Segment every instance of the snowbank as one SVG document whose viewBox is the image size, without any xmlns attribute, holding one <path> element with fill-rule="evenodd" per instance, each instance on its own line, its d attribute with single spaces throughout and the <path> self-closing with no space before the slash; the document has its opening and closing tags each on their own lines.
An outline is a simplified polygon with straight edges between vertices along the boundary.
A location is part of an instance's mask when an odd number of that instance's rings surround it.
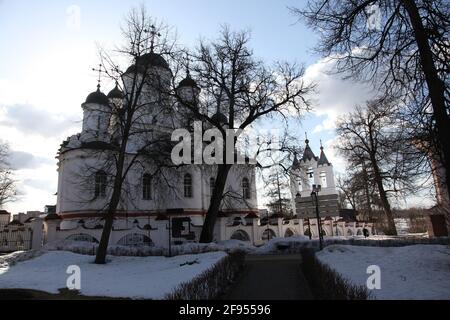
<svg viewBox="0 0 450 320">
<path fill-rule="evenodd" d="M 221 251 L 228 253 L 232 253 L 237 251 L 251 252 L 256 248 L 248 242 L 237 240 L 227 240 L 214 243 L 187 243 L 180 245 L 173 245 L 171 249 L 171 256 Z M 168 248 L 145 246 L 131 246 L 109 245 L 107 252 L 109 255 L 120 256 L 168 256 L 169 252 Z M 44 246 L 44 250 L 48 250 L 50 251 L 57 250 L 70 251 L 75 253 L 93 255 L 96 251 L 98 244 L 90 242 L 74 241 L 66 240 L 47 244 Z"/>
<path fill-rule="evenodd" d="M 308 247 L 313 244 L 313 241 L 309 240 L 309 237 L 303 236 L 291 236 L 293 237 L 281 238 L 274 238 L 270 240 L 265 244 L 255 249 L 253 253 L 258 254 L 271 254 L 283 252 L 291 252 L 296 250 L 300 248 Z"/>
<path fill-rule="evenodd" d="M 165 295 L 170 293 L 180 284 L 191 280 L 211 267 L 227 255 L 223 252 L 212 252 L 194 255 L 184 255 L 168 258 L 159 256 L 145 257 L 128 257 L 108 256 L 109 262 L 104 265 L 94 265 L 92 256 L 63 251 L 51 251 L 29 260 L 20 262 L 12 266 L 5 263 L 0 266 L 0 288 L 19 288 L 40 290 L 52 293 L 58 293 L 60 288 L 66 288 L 66 281 L 69 276 L 66 272 L 68 265 L 78 265 L 81 270 L 81 286 L 80 293 L 89 296 L 127 297 L 138 299 L 162 299 Z"/>
<path fill-rule="evenodd" d="M 316 254 L 318 259 L 339 273 L 344 277 L 355 284 L 365 286 L 369 275 L 366 271 L 369 265 L 379 265 L 381 272 L 381 289 L 368 290 L 378 299 L 450 299 L 450 245 L 418 245 L 399 247 L 375 247 L 340 245 L 331 245 Z"/>
</svg>

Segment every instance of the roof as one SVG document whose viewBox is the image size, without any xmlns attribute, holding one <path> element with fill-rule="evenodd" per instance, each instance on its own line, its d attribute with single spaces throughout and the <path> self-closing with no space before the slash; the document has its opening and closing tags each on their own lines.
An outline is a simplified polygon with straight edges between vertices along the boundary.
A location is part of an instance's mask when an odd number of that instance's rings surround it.
<svg viewBox="0 0 450 320">
<path fill-rule="evenodd" d="M 4 210 L 0 210 L 0 215 L 10 215 L 10 213 L 8 211 Z"/>
<path fill-rule="evenodd" d="M 108 98 L 105 94 L 100 91 L 100 86 L 97 86 L 97 90 L 89 94 L 86 99 L 85 103 L 95 103 L 104 105 L 108 106 L 109 104 L 109 102 Z"/>
<path fill-rule="evenodd" d="M 294 153 L 294 159 L 292 164 L 292 168 L 294 168 L 294 169 L 299 167 L 299 161 L 297 157 L 297 153 Z"/>
<path fill-rule="evenodd" d="M 303 155 L 302 160 L 305 161 L 313 159 L 316 159 L 316 157 L 313 152 L 309 146 L 309 140 L 307 139 L 305 140 L 306 146 Z"/>
<path fill-rule="evenodd" d="M 226 124 L 228 123 L 228 119 L 227 118 L 223 113 L 219 112 L 216 112 L 211 118 L 212 121 L 221 124 Z"/>
<path fill-rule="evenodd" d="M 107 98 L 111 99 L 115 99 L 115 98 L 119 99 L 123 99 L 124 95 L 122 91 L 119 88 L 117 82 L 114 88 L 108 93 Z"/>
<path fill-rule="evenodd" d="M 160 55 L 153 52 L 149 52 L 137 58 L 136 64 L 131 65 L 126 71 L 126 73 L 132 72 L 136 72 L 136 71 L 140 72 L 151 67 L 160 67 L 166 69 L 170 71 L 169 65 L 168 64 L 166 60 Z"/>
<path fill-rule="evenodd" d="M 320 156 L 318 161 L 318 165 L 330 165 L 330 163 L 327 158 L 323 150 L 323 147 L 320 147 L 321 151 Z"/>
<path fill-rule="evenodd" d="M 196 82 L 191 78 L 189 74 L 188 73 L 187 77 L 180 81 L 178 87 L 190 87 L 199 88 Z"/>
</svg>

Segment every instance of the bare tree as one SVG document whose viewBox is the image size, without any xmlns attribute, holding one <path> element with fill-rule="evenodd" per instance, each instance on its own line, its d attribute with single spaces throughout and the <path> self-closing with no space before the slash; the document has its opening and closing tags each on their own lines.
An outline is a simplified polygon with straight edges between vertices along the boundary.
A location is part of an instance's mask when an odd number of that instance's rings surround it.
<svg viewBox="0 0 450 320">
<path fill-rule="evenodd" d="M 105 77 L 116 81 L 117 89 L 123 93 L 122 100 L 95 111 L 106 113 L 112 130 L 104 139 L 98 135 L 76 147 L 89 152 L 90 161 L 79 175 L 92 190 L 93 197 L 84 200 L 91 201 L 102 194 L 108 198 L 103 211 L 104 226 L 95 262 L 104 264 L 114 217 L 118 210 L 127 210 L 122 206 L 133 198 L 137 186 L 131 186 L 126 176 L 138 168 L 153 168 L 152 177 L 156 177 L 175 192 L 177 182 L 171 174 L 184 164 L 173 164 L 171 157 L 172 146 L 171 133 L 181 124 L 192 130 L 193 120 L 200 120 L 203 127 L 216 127 L 223 137 L 221 145 L 223 161 L 210 170 L 217 173 L 213 192 L 201 235 L 200 242 L 210 242 L 218 211 L 225 198 L 232 199 L 238 197 L 232 190 L 224 190 L 228 174 L 237 164 L 230 160 L 225 145 L 231 134 L 226 129 L 243 130 L 251 126 L 257 119 L 275 115 L 300 114 L 308 110 L 308 104 L 304 97 L 312 88 L 304 85 L 302 79 L 303 67 L 280 62 L 273 68 L 266 67 L 263 62 L 255 59 L 248 47 L 249 35 L 245 32 L 234 33 L 224 28 L 219 39 L 210 43 L 201 42 L 198 48 L 186 60 L 185 50 L 180 50 L 166 25 L 158 24 L 143 9 L 131 11 L 122 30 L 127 43 L 112 53 L 100 49 L 101 63 L 100 72 Z M 186 79 L 196 78 L 195 86 L 203 92 L 200 96 L 196 94 L 186 95 L 178 86 L 182 75 L 179 70 L 186 70 Z M 154 60 L 162 56 L 167 59 L 163 62 L 159 61 L 163 68 L 153 68 Z M 99 172 L 106 176 L 98 185 L 91 183 Z M 122 71 L 117 55 L 126 61 L 128 68 Z M 71 149 L 71 141 L 65 141 L 61 152 Z M 236 141 L 233 137 L 232 149 L 236 151 Z M 156 123 L 164 129 L 155 130 Z"/>
<path fill-rule="evenodd" d="M 374 217 L 373 214 L 373 208 L 374 204 L 379 202 L 376 190 L 376 186 L 373 182 L 373 179 L 370 179 L 366 168 L 367 164 L 363 161 L 360 163 L 355 163 L 353 162 L 347 167 L 345 176 L 338 176 L 336 180 L 336 184 L 343 196 L 343 202 L 347 202 L 351 207 L 352 209 L 357 210 L 364 220 L 372 221 Z"/>
<path fill-rule="evenodd" d="M 308 25 L 320 33 L 320 42 L 316 50 L 335 60 L 338 72 L 343 72 L 359 79 L 370 80 L 380 89 L 390 95 L 402 98 L 406 106 L 414 109 L 413 115 L 427 122 L 422 122 L 433 129 L 428 131 L 428 152 L 436 153 L 446 171 L 445 178 L 448 192 L 450 191 L 450 127 L 448 90 L 450 53 L 448 36 L 450 8 L 445 0 L 369 0 L 365 1 L 317 0 L 308 2 L 305 8 L 291 8 L 292 12 L 305 20 Z M 420 135 L 420 127 L 416 127 L 415 136 Z"/>
<path fill-rule="evenodd" d="M 379 100 L 369 101 L 366 108 L 356 107 L 356 110 L 339 120 L 337 126 L 337 132 L 341 141 L 337 148 L 343 156 L 347 158 L 350 164 L 356 166 L 364 164 L 365 178 L 376 186 L 380 200 L 388 221 L 388 230 L 392 235 L 396 233 L 389 197 L 393 195 L 398 196 L 414 190 L 418 173 L 415 161 L 410 161 L 410 149 L 414 147 L 402 138 L 403 131 L 402 125 L 395 117 L 396 101 Z"/>
<path fill-rule="evenodd" d="M 290 192 L 290 188 L 289 177 L 283 169 L 279 166 L 275 166 L 270 169 L 269 174 L 267 174 L 264 180 L 265 195 L 269 198 L 270 201 L 267 205 L 271 210 L 274 213 L 285 216 L 290 216 L 292 212 L 291 199 L 289 192 Z"/>
<path fill-rule="evenodd" d="M 150 178 L 160 186 L 175 189 L 176 182 L 169 176 L 171 171 L 165 169 L 174 166 L 170 160 L 170 153 L 173 147 L 170 136 L 177 119 L 171 98 L 166 92 L 170 89 L 173 73 L 177 71 L 176 67 L 171 70 L 160 57 L 164 55 L 168 56 L 177 54 L 176 38 L 169 27 L 148 16 L 144 7 L 133 9 L 126 18 L 122 30 L 125 43 L 113 51 L 100 50 L 101 63 L 99 67 L 99 88 L 100 90 L 100 77 L 116 81 L 115 96 L 95 108 L 87 105 L 85 112 L 98 115 L 97 128 L 104 127 L 108 130 L 86 131 L 82 137 L 73 137 L 63 143 L 60 154 L 77 149 L 84 153 L 83 158 L 88 159 L 78 173 L 78 178 L 72 182 L 87 191 L 86 199 L 78 199 L 78 201 L 91 202 L 101 197 L 106 199 L 104 207 L 100 209 L 103 213 L 104 224 L 95 262 L 104 265 L 109 240 L 115 216 L 118 210 L 126 210 L 126 205 L 136 199 L 136 195 L 142 195 L 137 189 L 142 181 L 137 181 L 134 186 L 127 177 L 135 170 L 146 170 Z M 160 65 L 154 68 L 155 58 Z M 95 94 L 102 99 L 99 89 Z M 126 62 L 126 70 L 122 67 Z M 86 121 L 90 121 L 85 115 Z"/>
<path fill-rule="evenodd" d="M 225 129 L 232 129 L 236 136 L 264 117 L 279 116 L 283 118 L 290 114 L 302 114 L 308 110 L 308 102 L 305 98 L 306 94 L 313 88 L 305 85 L 302 80 L 304 69 L 296 64 L 278 63 L 273 67 L 269 67 L 262 61 L 255 58 L 249 46 L 250 34 L 244 31 L 238 32 L 231 32 L 228 27 L 222 27 L 219 39 L 208 42 L 202 40 L 196 50 L 190 54 L 192 61 L 190 72 L 197 82 L 202 91 L 198 101 L 192 103 L 178 96 L 178 101 L 191 111 L 196 119 L 202 120 L 220 130 L 223 142 L 230 139 L 230 131 Z M 200 242 L 208 242 L 212 241 L 213 230 L 228 174 L 233 165 L 228 157 L 224 142 L 222 146 L 223 161 L 217 165 L 217 173 L 216 182 L 201 234 Z"/>
<path fill-rule="evenodd" d="M 8 160 L 9 154 L 9 148 L 7 144 L 0 142 L 0 209 L 7 203 L 15 200 L 17 195 L 16 188 L 16 182 L 12 176 L 12 172 L 10 164 Z"/>
</svg>

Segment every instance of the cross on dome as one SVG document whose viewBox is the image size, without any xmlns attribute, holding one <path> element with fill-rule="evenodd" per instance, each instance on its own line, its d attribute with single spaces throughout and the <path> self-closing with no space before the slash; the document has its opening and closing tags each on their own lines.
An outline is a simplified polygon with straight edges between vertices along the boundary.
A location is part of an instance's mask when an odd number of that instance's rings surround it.
<svg viewBox="0 0 450 320">
<path fill-rule="evenodd" d="M 100 90 L 101 78 L 101 74 L 104 73 L 108 73 L 103 69 L 102 68 L 103 66 L 100 62 L 98 69 L 94 68 L 92 68 L 92 71 L 94 71 L 98 72 L 98 79 L 97 82 L 98 80 L 97 88 L 99 92 Z"/>
<path fill-rule="evenodd" d="M 144 32 L 150 34 L 150 52 L 154 53 L 154 47 L 155 37 L 160 37 L 161 35 L 160 33 L 156 31 L 156 27 L 153 25 L 151 25 L 150 28 L 151 30 L 144 29 Z"/>
</svg>

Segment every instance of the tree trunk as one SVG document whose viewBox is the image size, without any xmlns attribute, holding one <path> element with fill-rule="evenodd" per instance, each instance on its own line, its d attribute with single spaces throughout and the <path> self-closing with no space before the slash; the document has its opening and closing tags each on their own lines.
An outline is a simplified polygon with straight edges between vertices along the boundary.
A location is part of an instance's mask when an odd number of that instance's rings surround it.
<svg viewBox="0 0 450 320">
<path fill-rule="evenodd" d="M 372 221 L 373 217 L 372 216 L 372 211 L 370 195 L 369 188 L 369 181 L 365 163 L 363 162 L 362 166 L 363 170 L 363 177 L 364 181 L 363 182 L 364 186 L 364 190 L 366 201 L 367 214 L 368 214 L 369 221 Z"/>
<path fill-rule="evenodd" d="M 114 187 L 109 206 L 108 205 L 108 210 L 105 216 L 105 223 L 103 228 L 101 237 L 98 249 L 95 260 L 95 264 L 106 264 L 106 259 L 107 249 L 112 228 L 114 219 L 114 215 L 120 200 L 121 191 L 122 183 L 122 170 L 120 170 L 116 173 Z"/>
<path fill-rule="evenodd" d="M 439 77 L 435 64 L 433 60 L 433 56 L 425 29 L 416 4 L 414 0 L 403 0 L 402 2 L 404 7 L 408 13 L 413 30 L 415 39 L 418 47 L 420 58 L 421 67 L 425 77 L 433 110 L 433 114 L 436 124 L 438 139 L 438 146 L 441 156 L 442 163 L 446 171 L 445 178 L 448 193 L 450 198 L 450 120 L 446 110 L 445 95 L 445 85 Z"/>
<path fill-rule="evenodd" d="M 105 218 L 105 223 L 103 228 L 98 250 L 96 254 L 95 263 L 98 264 L 105 264 L 106 260 L 107 250 L 110 236 L 112 229 L 114 218 L 118 205 L 120 201 L 121 191 L 124 177 L 122 177 L 125 160 L 126 141 L 121 149 L 118 160 L 116 168 L 116 173 L 114 179 L 113 191 Z"/>
<path fill-rule="evenodd" d="M 213 241 L 213 233 L 215 224 L 220 206 L 226 182 L 229 171 L 231 169 L 231 165 L 227 164 L 219 164 L 218 167 L 218 171 L 216 180 L 215 185 L 208 210 L 205 219 L 199 241 L 201 243 L 208 243 Z"/>
<path fill-rule="evenodd" d="M 374 171 L 374 176 L 378 189 L 383 208 L 387 219 L 388 227 L 388 235 L 397 235 L 396 227 L 395 224 L 390 204 L 387 198 L 386 192 L 384 189 L 383 182 L 379 168 L 375 158 L 371 156 L 371 160 Z"/>
<path fill-rule="evenodd" d="M 108 207 L 108 210 L 105 216 L 105 223 L 103 228 L 101 237 L 98 249 L 96 254 L 95 263 L 98 264 L 106 264 L 106 257 L 109 239 L 112 229 L 114 219 L 114 215 L 116 211 L 120 199 L 120 195 L 121 185 L 117 190 L 115 185 L 113 192 L 110 203 Z"/>
</svg>

